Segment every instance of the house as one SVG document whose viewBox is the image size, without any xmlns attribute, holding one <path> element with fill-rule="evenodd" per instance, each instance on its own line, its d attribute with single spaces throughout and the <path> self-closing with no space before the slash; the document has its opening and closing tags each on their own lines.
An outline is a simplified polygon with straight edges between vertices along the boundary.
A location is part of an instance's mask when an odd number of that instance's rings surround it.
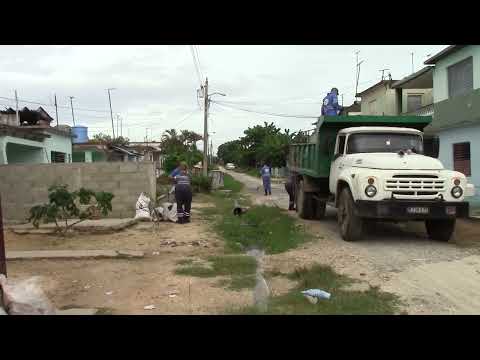
<svg viewBox="0 0 480 360">
<path fill-rule="evenodd" d="M 382 80 L 356 95 L 361 98 L 361 115 L 432 115 L 433 105 L 433 68 L 429 66 L 400 80 Z"/>
<path fill-rule="evenodd" d="M 430 66 L 427 66 L 401 80 L 397 81 L 392 84 L 392 89 L 394 89 L 401 94 L 399 98 L 400 102 L 398 115 L 408 115 L 433 116 L 434 112 L 433 105 L 433 77 L 434 67 Z"/>
<path fill-rule="evenodd" d="M 72 155 L 73 162 L 103 162 L 107 161 L 109 162 L 120 161 L 124 162 L 129 161 L 141 161 L 142 154 L 133 151 L 123 146 L 118 146 L 90 142 L 86 143 L 73 145 L 73 157 Z"/>
<path fill-rule="evenodd" d="M 139 153 L 143 155 L 141 161 L 151 161 L 155 163 L 157 169 L 162 169 L 163 165 L 164 157 L 161 153 L 161 142 L 152 141 L 150 142 L 130 142 L 127 147 L 134 150 Z"/>
<path fill-rule="evenodd" d="M 15 110 L 10 108 L 0 112 L 0 165 L 19 163 L 52 163 L 59 162 L 68 163 L 72 161 L 72 135 L 69 127 L 51 127 L 50 124 L 53 119 L 46 112 L 42 107 L 37 110 L 32 110 L 25 108 L 18 112 L 18 118 Z"/>
<path fill-rule="evenodd" d="M 480 45 L 452 45 L 425 61 L 425 65 L 434 65 L 433 78 L 433 97 L 434 119 L 431 125 L 426 130 L 439 136 L 440 142 L 440 149 L 439 158 L 447 168 L 455 169 L 465 174 L 478 189 L 480 185 Z M 476 195 L 471 202 L 472 207 L 480 207 L 480 193 Z"/>
<path fill-rule="evenodd" d="M 361 115 L 361 101 L 353 101 L 355 102 L 351 105 L 343 108 L 340 115 L 351 116 L 357 115 Z"/>
</svg>

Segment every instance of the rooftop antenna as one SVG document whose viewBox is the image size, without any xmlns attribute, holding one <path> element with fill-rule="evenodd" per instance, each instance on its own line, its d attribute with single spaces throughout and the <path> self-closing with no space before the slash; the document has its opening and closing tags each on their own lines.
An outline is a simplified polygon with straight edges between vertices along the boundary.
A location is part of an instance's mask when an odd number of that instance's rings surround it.
<svg viewBox="0 0 480 360">
<path fill-rule="evenodd" d="M 359 62 L 359 55 L 357 55 L 361 52 L 358 50 L 356 52 L 355 50 L 356 58 L 356 78 L 355 95 L 355 99 L 357 99 L 358 87 L 360 71 L 360 66 L 363 62 L 363 60 Z"/>
<path fill-rule="evenodd" d="M 409 53 L 411 54 L 411 61 L 412 69 L 412 73 L 414 73 L 414 62 L 413 58 L 414 56 L 414 52 Z"/>
<path fill-rule="evenodd" d="M 389 69 L 381 69 L 379 70 L 382 74 L 381 80 L 383 81 L 384 79 L 384 75 L 385 71 L 391 70 Z"/>
</svg>

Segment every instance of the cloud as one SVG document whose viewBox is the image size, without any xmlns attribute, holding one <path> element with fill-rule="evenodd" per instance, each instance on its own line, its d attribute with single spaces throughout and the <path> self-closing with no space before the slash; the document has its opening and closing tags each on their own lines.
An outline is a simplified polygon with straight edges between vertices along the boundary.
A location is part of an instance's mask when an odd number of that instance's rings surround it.
<svg viewBox="0 0 480 360">
<path fill-rule="evenodd" d="M 53 105 L 53 93 L 57 94 L 58 103 L 64 108 L 59 109 L 60 122 L 71 124 L 70 96 L 74 96 L 75 118 L 90 127 L 91 134 L 101 131 L 112 131 L 106 88 L 115 87 L 112 96 L 113 112 L 121 115 L 124 120 L 124 134 L 128 133 L 133 140 L 144 140 L 146 127 L 153 136 L 160 136 L 165 129 L 177 126 L 203 132 L 203 115 L 199 108 L 196 95 L 199 83 L 189 47 L 185 45 L 157 46 L 104 46 L 98 45 L 76 46 L 2 46 L 0 61 L 0 96 L 12 98 L 14 89 L 18 90 L 20 98 Z M 331 87 L 338 87 L 346 105 L 353 101 L 355 88 L 355 50 L 360 50 L 360 59 L 364 61 L 361 70 L 359 91 L 380 80 L 380 69 L 389 68 L 394 78 L 399 79 L 411 73 L 411 51 L 415 52 L 414 59 L 416 70 L 420 69 L 427 54 L 434 54 L 446 46 L 351 46 L 347 45 L 295 46 L 261 46 L 213 45 L 198 47 L 202 73 L 209 78 L 210 92 L 224 92 L 228 97 L 216 97 L 217 100 L 238 102 L 237 106 L 253 110 L 301 115 L 319 114 L 321 99 Z M 228 140 L 238 138 L 248 126 L 272 121 L 293 131 L 311 127 L 311 119 L 283 118 L 249 113 L 212 104 L 210 129 L 215 147 Z M 15 105 L 11 100 L 1 100 L 0 105 Z M 47 110 L 54 116 L 54 107 L 46 106 Z M 101 112 L 88 112 L 80 109 L 97 109 Z M 187 119 L 183 117 L 197 108 Z"/>
</svg>

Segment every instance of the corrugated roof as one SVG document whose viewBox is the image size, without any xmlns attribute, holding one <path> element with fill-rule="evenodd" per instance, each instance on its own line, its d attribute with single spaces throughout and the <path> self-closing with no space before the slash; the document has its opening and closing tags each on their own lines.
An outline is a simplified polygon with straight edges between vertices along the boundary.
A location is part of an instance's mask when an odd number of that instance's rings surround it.
<svg viewBox="0 0 480 360">
<path fill-rule="evenodd" d="M 427 65 L 432 65 L 436 63 L 439 60 L 451 54 L 452 53 L 457 51 L 466 46 L 467 45 L 451 45 L 446 48 L 433 56 L 425 61 L 424 64 Z"/>
</svg>

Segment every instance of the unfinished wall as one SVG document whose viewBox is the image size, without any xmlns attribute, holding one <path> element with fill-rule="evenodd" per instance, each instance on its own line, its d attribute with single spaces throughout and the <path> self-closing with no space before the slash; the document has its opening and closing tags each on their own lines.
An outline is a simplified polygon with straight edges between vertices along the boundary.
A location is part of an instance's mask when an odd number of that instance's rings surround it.
<svg viewBox="0 0 480 360">
<path fill-rule="evenodd" d="M 135 216 L 135 204 L 141 192 L 145 192 L 154 199 L 156 192 L 156 184 L 155 171 L 153 163 L 123 162 L 104 162 L 98 163 L 42 164 L 24 165 L 20 164 L 0 165 L 0 192 L 2 199 L 2 205 L 4 220 L 24 220 L 28 215 L 29 210 L 33 205 L 48 202 L 48 188 L 54 184 L 67 184 L 71 190 L 78 190 L 81 186 L 96 191 L 103 191 L 112 192 L 115 196 L 112 202 L 113 210 L 109 217 L 114 218 L 129 218 Z"/>
</svg>

